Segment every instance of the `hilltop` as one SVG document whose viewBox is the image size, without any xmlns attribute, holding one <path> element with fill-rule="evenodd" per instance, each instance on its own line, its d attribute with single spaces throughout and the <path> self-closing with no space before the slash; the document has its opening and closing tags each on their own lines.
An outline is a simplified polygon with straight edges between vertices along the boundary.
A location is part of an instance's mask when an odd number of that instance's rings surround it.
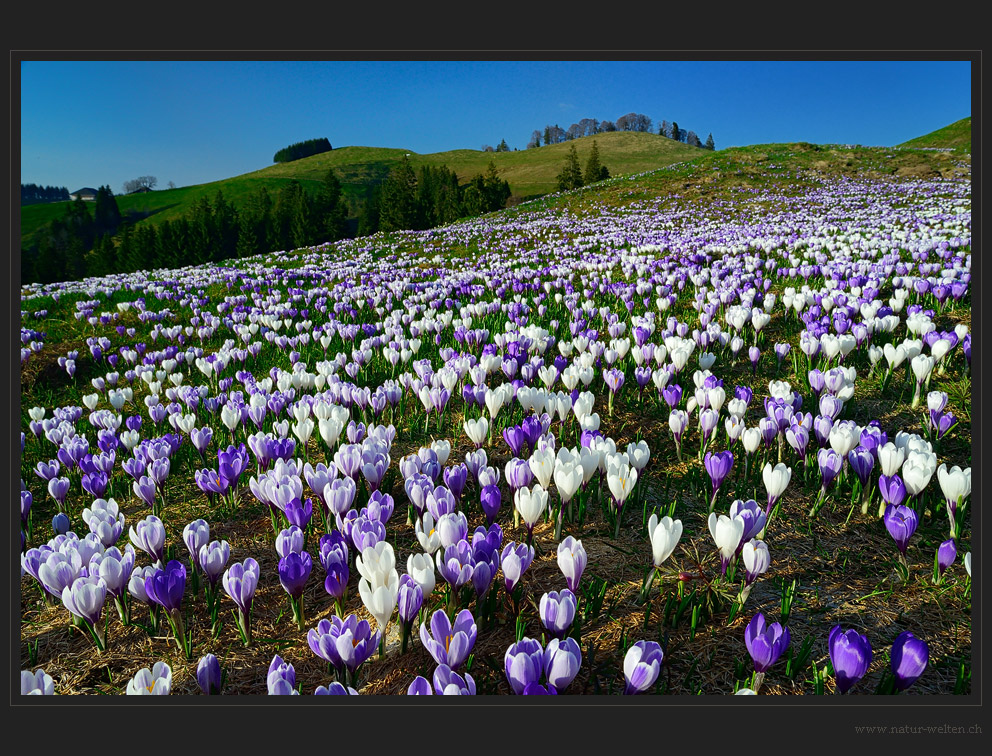
<svg viewBox="0 0 992 756">
<path fill-rule="evenodd" d="M 908 148 L 934 148 L 951 149 L 956 152 L 965 153 L 971 153 L 971 117 L 969 116 L 947 126 L 903 143 L 897 146 Z"/>
</svg>

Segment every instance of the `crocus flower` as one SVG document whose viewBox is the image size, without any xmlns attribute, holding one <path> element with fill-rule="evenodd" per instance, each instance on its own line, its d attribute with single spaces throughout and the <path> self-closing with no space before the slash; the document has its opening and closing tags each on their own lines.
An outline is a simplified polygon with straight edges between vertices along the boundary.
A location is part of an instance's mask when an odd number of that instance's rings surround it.
<svg viewBox="0 0 992 756">
<path fill-rule="evenodd" d="M 540 682 L 544 668 L 544 651 L 539 641 L 529 638 L 524 638 L 509 647 L 505 653 L 504 658 L 505 673 L 513 693 L 521 696 L 528 684 Z"/>
<path fill-rule="evenodd" d="M 682 534 L 683 527 L 680 519 L 674 520 L 670 517 L 666 516 L 659 520 L 656 514 L 652 514 L 648 522 L 648 532 L 652 548 L 653 565 L 659 568 L 663 562 L 667 560 L 678 543 Z"/>
<path fill-rule="evenodd" d="M 209 543 L 209 525 L 204 519 L 198 519 L 186 525 L 183 531 L 183 540 L 190 554 L 192 563 L 194 568 L 200 569 L 199 556 L 199 552 L 201 548 Z"/>
<path fill-rule="evenodd" d="M 556 692 L 564 689 L 575 679 L 581 666 L 581 652 L 578 642 L 571 638 L 563 640 L 552 638 L 544 651 L 544 669 L 547 682 Z"/>
<path fill-rule="evenodd" d="M 430 682 L 425 678 L 421 676 L 417 676 L 410 685 L 407 691 L 407 695 L 433 695 L 434 693 Z"/>
<path fill-rule="evenodd" d="M 287 663 L 277 654 L 273 658 L 268 670 L 266 682 L 269 695 L 296 695 L 300 694 L 295 689 L 296 682 L 295 669 L 292 664 Z"/>
<path fill-rule="evenodd" d="M 711 512 L 708 519 L 708 527 L 721 556 L 721 574 L 725 575 L 730 562 L 737 552 L 745 527 L 745 520 L 740 517 L 731 518 L 722 514 L 718 516 L 715 512 Z"/>
<path fill-rule="evenodd" d="M 780 623 L 767 624 L 765 617 L 762 613 L 758 613 L 751 619 L 745 630 L 745 644 L 754 664 L 755 672 L 763 673 L 773 666 L 784 651 L 788 648 L 790 641 L 790 633 L 787 627 L 783 627 Z"/>
<path fill-rule="evenodd" d="M 59 512 L 53 517 L 52 524 L 52 529 L 56 536 L 68 533 L 71 527 L 71 523 L 67 515 L 63 512 Z"/>
<path fill-rule="evenodd" d="M 568 631 L 575 617 L 577 602 L 574 593 L 567 588 L 560 592 L 554 591 L 542 595 L 539 606 L 541 624 L 556 638 L 562 638 Z"/>
<path fill-rule="evenodd" d="M 892 672 L 895 677 L 895 686 L 897 690 L 904 690 L 911 686 L 923 673 L 928 665 L 929 659 L 929 651 L 928 644 L 921 639 L 916 638 L 912 632 L 905 631 L 896 638 L 893 644 L 890 655 Z"/>
<path fill-rule="evenodd" d="M 171 692 L 172 674 L 171 668 L 165 662 L 157 661 L 150 670 L 146 668 L 139 670 L 129 682 L 126 689 L 126 695 L 167 695 Z"/>
<path fill-rule="evenodd" d="M 227 541 L 219 541 L 215 540 L 204 546 L 201 546 L 198 552 L 198 561 L 201 569 L 213 587 L 223 574 L 230 556 L 230 547 Z"/>
<path fill-rule="evenodd" d="M 64 587 L 61 596 L 64 605 L 69 612 L 95 627 L 99 625 L 101 616 L 107 593 L 107 587 L 103 580 L 97 576 L 85 577 L 79 576 L 71 584 Z"/>
<path fill-rule="evenodd" d="M 239 615 L 239 621 L 246 643 L 250 643 L 250 618 L 253 599 L 260 575 L 260 568 L 256 560 L 249 557 L 242 563 L 235 563 L 223 573 L 223 586 L 225 591 L 238 607 Z"/>
<path fill-rule="evenodd" d="M 293 598 L 298 599 L 302 594 L 312 570 L 312 558 L 308 552 L 304 551 L 300 553 L 292 552 L 280 559 L 278 566 L 279 581 L 286 592 Z"/>
<path fill-rule="evenodd" d="M 161 564 L 165 550 L 165 527 L 161 520 L 155 515 L 149 515 L 129 529 L 129 537 L 132 544 L 137 548 L 147 553 L 156 564 Z"/>
<path fill-rule="evenodd" d="M 32 673 L 27 670 L 21 670 L 21 676 L 20 691 L 21 695 L 54 695 L 54 683 L 52 678 L 43 669 L 39 669 Z"/>
<path fill-rule="evenodd" d="M 664 655 L 660 645 L 654 641 L 642 641 L 635 642 L 629 649 L 625 656 L 623 666 L 626 682 L 624 693 L 628 695 L 643 692 L 652 686 L 656 681 L 659 675 Z"/>
<path fill-rule="evenodd" d="M 569 535 L 559 543 L 557 551 L 557 562 L 565 578 L 568 589 L 574 593 L 578 592 L 582 574 L 588 561 L 587 554 L 581 541 Z"/>
<path fill-rule="evenodd" d="M 762 474 L 763 481 L 768 497 L 767 509 L 771 511 L 788 486 L 791 480 L 792 470 L 788 466 L 783 463 L 779 463 L 772 467 L 771 463 L 767 463 L 763 469 Z"/>
<path fill-rule="evenodd" d="M 936 557 L 936 561 L 938 573 L 938 581 L 941 579 L 945 571 L 953 564 L 956 559 L 957 553 L 956 542 L 952 539 L 948 539 L 940 544 L 937 550 Z"/>
<path fill-rule="evenodd" d="M 710 510 L 712 511 L 718 490 L 729 473 L 733 465 L 733 454 L 729 451 L 715 453 L 707 452 L 704 458 L 704 466 L 711 479 L 712 485 L 713 499 L 711 503 Z"/>
<path fill-rule="evenodd" d="M 745 586 L 751 586 L 757 578 L 767 570 L 770 564 L 770 558 L 767 546 L 764 542 L 756 539 L 753 539 L 744 544 L 741 553 L 741 557 L 745 567 Z"/>
<path fill-rule="evenodd" d="M 473 678 L 467 673 L 463 676 L 455 672 L 445 664 L 438 666 L 433 675 L 434 687 L 437 695 L 475 695 L 476 687 Z"/>
<path fill-rule="evenodd" d="M 838 625 L 831 630 L 828 640 L 829 655 L 835 672 L 837 689 L 843 694 L 850 690 L 853 685 L 865 675 L 872 659 L 872 649 L 867 637 L 852 629 L 845 631 Z"/>
<path fill-rule="evenodd" d="M 429 631 L 426 623 L 420 625 L 420 641 L 438 664 L 445 664 L 455 671 L 466 661 L 476 641 L 478 628 L 471 611 L 463 609 L 455 617 L 455 622 L 452 624 L 443 610 L 436 610 L 431 618 Z"/>
<path fill-rule="evenodd" d="M 518 544 L 513 541 L 505 545 L 501 554 L 501 566 L 504 576 L 507 593 L 512 593 L 518 582 L 533 560 L 536 552 L 533 547 L 526 544 Z"/>
<path fill-rule="evenodd" d="M 319 686 L 314 690 L 314 695 L 359 695 L 357 691 L 351 687 L 347 687 L 339 682 L 335 681 L 327 686 Z"/>
<path fill-rule="evenodd" d="M 425 553 L 421 554 L 413 554 L 409 555 L 407 563 L 407 571 L 409 575 L 420 588 L 422 601 L 431 595 L 436 583 L 435 564 L 430 554 Z"/>
<path fill-rule="evenodd" d="M 408 573 L 400 576 L 399 589 L 397 599 L 397 605 L 399 620 L 405 625 L 411 622 L 419 611 L 423 603 L 423 591 L 419 584 Z"/>
<path fill-rule="evenodd" d="M 221 671 L 218 659 L 214 654 L 207 654 L 198 661 L 196 673 L 197 682 L 202 692 L 207 695 L 214 694 L 219 694 L 221 689 Z"/>
<path fill-rule="evenodd" d="M 895 541 L 900 552 L 904 557 L 910 539 L 918 526 L 919 518 L 915 511 L 911 508 L 906 506 L 889 504 L 885 510 L 884 521 L 887 530 Z"/>
<path fill-rule="evenodd" d="M 346 669 L 352 674 L 374 653 L 380 642 L 381 634 L 377 629 L 374 633 L 368 621 L 359 619 L 356 615 L 352 614 L 343 619 L 336 616 L 320 621 L 315 629 L 311 629 L 307 635 L 308 644 L 314 654 L 328 662 L 342 674 Z"/>
</svg>

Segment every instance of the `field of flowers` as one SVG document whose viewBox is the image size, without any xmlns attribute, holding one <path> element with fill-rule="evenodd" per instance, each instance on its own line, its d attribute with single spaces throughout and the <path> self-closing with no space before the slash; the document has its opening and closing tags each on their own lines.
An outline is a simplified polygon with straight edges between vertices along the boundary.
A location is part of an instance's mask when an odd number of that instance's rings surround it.
<svg viewBox="0 0 992 756">
<path fill-rule="evenodd" d="M 971 178 L 881 178 L 885 150 L 852 150 L 864 171 L 816 172 L 783 147 L 779 152 L 716 154 L 703 167 L 683 164 L 431 231 L 381 235 L 209 266 L 23 287 L 21 335 L 21 692 L 37 694 L 778 694 L 965 694 L 971 690 Z"/>
</svg>

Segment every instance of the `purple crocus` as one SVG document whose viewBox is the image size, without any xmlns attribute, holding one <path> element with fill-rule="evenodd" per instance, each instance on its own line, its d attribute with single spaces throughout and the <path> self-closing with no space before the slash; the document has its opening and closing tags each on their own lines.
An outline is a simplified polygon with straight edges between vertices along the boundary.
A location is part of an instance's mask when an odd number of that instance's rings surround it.
<svg viewBox="0 0 992 756">
<path fill-rule="evenodd" d="M 423 603 L 423 590 L 409 574 L 402 574 L 400 578 L 397 599 L 398 616 L 402 624 L 408 625 L 418 613 Z"/>
<path fill-rule="evenodd" d="M 921 639 L 916 638 L 912 632 L 904 631 L 894 641 L 891 651 L 891 667 L 895 680 L 895 686 L 897 690 L 904 690 L 911 686 L 925 671 L 929 661 L 929 651 L 928 644 Z"/>
<path fill-rule="evenodd" d="M 940 544 L 936 552 L 937 578 L 939 582 L 945 571 L 955 562 L 957 554 L 956 544 L 954 539 L 948 539 Z"/>
<path fill-rule="evenodd" d="M 732 452 L 728 451 L 730 450 L 716 453 L 707 452 L 704 458 L 704 466 L 711 478 L 712 486 L 712 497 L 710 505 L 710 511 L 713 511 L 718 491 L 724 481 L 732 468 L 734 460 Z"/>
<path fill-rule="evenodd" d="M 529 684 L 540 682 L 544 667 L 544 650 L 539 641 L 531 638 L 524 638 L 509 647 L 504 656 L 504 666 L 507 679 L 513 692 L 518 695 L 522 695 Z"/>
<path fill-rule="evenodd" d="M 223 579 L 223 586 L 225 591 L 238 607 L 239 617 L 239 623 L 246 645 L 250 644 L 250 618 L 253 599 L 260 575 L 260 568 L 256 560 L 249 557 L 242 563 L 235 563 L 224 572 Z"/>
<path fill-rule="evenodd" d="M 307 635 L 308 644 L 314 654 L 328 662 L 341 674 L 346 670 L 354 675 L 357 670 L 375 651 L 379 644 L 381 633 L 378 629 L 373 632 L 368 621 L 359 619 L 356 615 L 350 614 L 343 620 L 336 616 L 321 620 L 315 628 L 310 630 Z"/>
<path fill-rule="evenodd" d="M 295 689 L 296 683 L 295 669 L 292 664 L 286 663 L 279 655 L 275 655 L 268 669 L 267 676 L 267 687 L 269 695 L 299 695 Z"/>
<path fill-rule="evenodd" d="M 487 518 L 487 525 L 494 523 L 501 507 L 502 497 L 501 493 L 497 485 L 490 484 L 483 487 L 480 493 L 480 505 Z"/>
<path fill-rule="evenodd" d="M 438 572 L 452 588 L 456 590 L 470 581 L 475 567 L 475 562 L 472 547 L 467 541 L 462 540 L 444 549 L 439 549 L 435 555 Z"/>
<path fill-rule="evenodd" d="M 541 623 L 554 638 L 561 638 L 566 635 L 575 617 L 577 602 L 575 595 L 569 589 L 565 589 L 560 592 L 555 591 L 544 593 L 540 600 L 539 609 Z"/>
<path fill-rule="evenodd" d="M 550 693 L 556 693 L 565 688 L 575 679 L 581 666 L 581 651 L 578 643 L 573 637 L 562 640 L 552 638 L 544 651 L 544 670 Z"/>
<path fill-rule="evenodd" d="M 153 602 L 162 606 L 167 612 L 174 613 L 180 609 L 185 590 L 187 575 L 185 565 L 177 560 L 170 560 L 163 569 L 159 569 L 152 575 L 146 578 L 144 584 L 146 596 Z"/>
<path fill-rule="evenodd" d="M 843 458 L 833 450 L 821 448 L 817 453 L 817 460 L 821 475 L 821 491 L 825 493 L 840 471 L 843 463 Z"/>
<path fill-rule="evenodd" d="M 901 554 L 905 557 L 906 550 L 910 539 L 918 526 L 919 520 L 917 513 L 912 508 L 902 505 L 889 504 L 885 509 L 884 522 L 887 530 L 894 540 Z"/>
<path fill-rule="evenodd" d="M 648 689 L 655 683 L 659 675 L 664 656 L 661 646 L 655 641 L 642 641 L 635 642 L 628 650 L 624 659 L 623 666 L 626 683 L 624 695 L 636 694 Z"/>
<path fill-rule="evenodd" d="M 754 664 L 754 668 L 757 673 L 764 673 L 773 665 L 789 646 L 790 640 L 790 633 L 787 627 L 783 627 L 780 623 L 768 624 L 763 614 L 758 612 L 751 620 L 745 630 L 745 644 Z"/>
<path fill-rule="evenodd" d="M 532 546 L 510 542 L 503 549 L 501 555 L 501 564 L 507 593 L 511 594 L 522 576 L 534 559 L 535 551 Z"/>
<path fill-rule="evenodd" d="M 308 552 L 304 551 L 300 553 L 292 552 L 280 559 L 278 566 L 279 581 L 283 588 L 292 598 L 297 599 L 301 597 L 307 581 L 312 571 L 312 558 Z"/>
<path fill-rule="evenodd" d="M 907 490 L 904 482 L 898 474 L 891 476 L 880 475 L 878 485 L 883 502 L 891 506 L 899 507 L 905 499 L 907 494 Z"/>
<path fill-rule="evenodd" d="M 447 665 L 456 671 L 467 659 L 476 641 L 478 628 L 470 610 L 463 609 L 455 617 L 455 622 L 452 624 L 443 610 L 437 610 L 431 617 L 429 632 L 426 623 L 420 625 L 420 638 L 422 643 L 437 663 Z"/>
<path fill-rule="evenodd" d="M 849 451 L 847 458 L 851 468 L 857 477 L 863 490 L 866 488 L 872 471 L 874 466 L 874 458 L 870 450 L 860 445 Z"/>
<path fill-rule="evenodd" d="M 217 657 L 213 653 L 208 653 L 199 660 L 196 671 L 196 676 L 198 684 L 202 692 L 206 695 L 212 695 L 220 694 L 222 677 L 221 670 Z"/>
<path fill-rule="evenodd" d="M 872 649 L 867 637 L 852 629 L 845 631 L 838 625 L 831 630 L 828 640 L 828 646 L 831 663 L 834 668 L 837 688 L 841 694 L 845 693 L 865 675 L 872 659 Z"/>
<path fill-rule="evenodd" d="M 476 686 L 472 677 L 467 673 L 463 676 L 454 671 L 446 665 L 442 664 L 435 671 L 433 676 L 434 688 L 437 695 L 475 695 Z"/>
</svg>

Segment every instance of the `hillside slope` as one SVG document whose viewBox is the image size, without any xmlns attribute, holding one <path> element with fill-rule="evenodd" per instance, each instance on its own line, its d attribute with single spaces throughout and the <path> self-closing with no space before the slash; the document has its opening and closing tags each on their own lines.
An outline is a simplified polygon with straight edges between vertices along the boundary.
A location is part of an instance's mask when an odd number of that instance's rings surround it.
<svg viewBox="0 0 992 756">
<path fill-rule="evenodd" d="M 315 189 L 332 167 L 337 173 L 346 197 L 356 209 L 367 187 L 381 181 L 407 154 L 413 167 L 446 165 L 457 174 L 462 184 L 485 172 L 491 160 L 516 196 L 527 198 L 556 191 L 556 179 L 571 145 L 575 145 L 583 168 L 595 139 L 601 160 L 614 176 L 632 174 L 655 169 L 709 153 L 656 134 L 637 132 L 609 132 L 568 142 L 521 151 L 496 153 L 464 149 L 422 155 L 403 149 L 354 146 L 344 147 L 291 162 L 275 164 L 259 170 L 227 179 L 193 186 L 116 197 L 122 213 L 135 212 L 145 217 L 140 223 L 156 223 L 181 217 L 202 198 L 213 198 L 220 190 L 226 199 L 237 207 L 262 187 L 274 193 L 294 179 L 306 187 Z M 22 246 L 30 245 L 34 233 L 47 222 L 64 214 L 68 202 L 26 206 L 21 209 L 21 230 Z"/>
<path fill-rule="evenodd" d="M 971 153 L 971 117 L 969 116 L 942 128 L 900 144 L 899 147 L 918 148 L 937 148 L 952 149 L 956 152 Z"/>
</svg>

